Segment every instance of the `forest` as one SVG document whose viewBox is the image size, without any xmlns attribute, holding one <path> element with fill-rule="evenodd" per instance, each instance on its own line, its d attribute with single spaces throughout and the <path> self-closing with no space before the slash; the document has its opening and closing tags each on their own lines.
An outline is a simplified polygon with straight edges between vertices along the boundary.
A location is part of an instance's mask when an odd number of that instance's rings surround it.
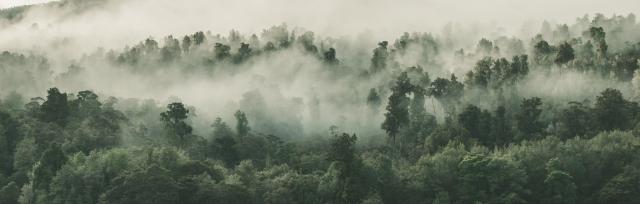
<svg viewBox="0 0 640 204">
<path fill-rule="evenodd" d="M 606 16 L 598 13 L 585 15 L 565 24 L 545 20 L 526 35 L 489 34 L 470 40 L 464 26 L 448 24 L 441 33 L 408 31 L 387 40 L 364 34 L 355 37 L 327 36 L 283 23 L 267 27 L 254 34 L 235 30 L 222 34 L 206 30 L 147 37 L 109 47 L 87 47 L 86 39 L 41 37 L 36 47 L 0 40 L 0 200 L 0 204 L 81 204 L 300 203 L 414 203 L 459 204 L 473 203 L 622 204 L 640 203 L 640 26 L 634 14 Z M 0 39 L 12 35 L 5 32 L 47 33 L 57 28 L 29 22 L 44 12 L 56 11 L 62 21 L 79 18 L 105 5 L 105 0 L 67 0 L 38 5 L 0 9 Z"/>
</svg>

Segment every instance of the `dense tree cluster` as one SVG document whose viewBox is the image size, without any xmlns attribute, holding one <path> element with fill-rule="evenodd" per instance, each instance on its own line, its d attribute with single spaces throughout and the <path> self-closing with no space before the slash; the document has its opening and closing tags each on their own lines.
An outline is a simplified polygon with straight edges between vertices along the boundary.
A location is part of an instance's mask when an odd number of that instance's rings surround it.
<svg viewBox="0 0 640 204">
<path fill-rule="evenodd" d="M 516 37 L 481 38 L 469 54 L 450 39 L 425 33 L 405 33 L 393 41 L 382 41 L 357 51 L 350 49 L 343 40 L 318 38 L 313 32 L 288 29 L 286 25 L 274 26 L 257 35 L 245 36 L 234 30 L 224 37 L 205 31 L 180 37 L 168 36 L 161 42 L 148 38 L 133 46 L 86 56 L 69 66 L 69 70 L 43 82 L 29 79 L 46 79 L 53 74 L 45 57 L 7 52 L 0 54 L 0 190 L 0 204 L 79 203 L 482 203 L 640 203 L 640 106 L 638 102 L 640 39 L 629 37 L 629 30 L 638 29 L 633 16 L 608 18 L 598 15 L 593 20 L 580 18 L 575 25 L 552 25 L 544 22 L 541 32 L 526 45 Z M 105 97 L 99 90 L 84 90 L 74 93 L 60 86 L 42 88 L 47 85 L 77 80 L 97 61 L 134 76 L 167 77 L 199 75 L 205 80 L 220 73 L 251 76 L 254 81 L 269 81 L 248 70 L 254 64 L 277 59 L 278 55 L 311 61 L 311 68 L 296 65 L 295 71 L 318 68 L 313 77 L 286 85 L 317 84 L 312 90 L 302 89 L 309 96 L 288 98 L 265 87 L 239 94 L 239 100 L 210 118 L 188 103 L 175 99 L 160 103 L 151 99 Z M 573 96 L 547 94 L 546 83 L 566 84 L 557 82 L 563 76 L 582 77 L 611 87 Z M 356 125 L 347 122 L 346 115 L 357 119 Z M 269 67 L 268 72 L 278 72 L 278 67 Z M 325 111 L 337 105 L 340 111 Z M 448 54 L 456 61 L 448 64 Z"/>
</svg>

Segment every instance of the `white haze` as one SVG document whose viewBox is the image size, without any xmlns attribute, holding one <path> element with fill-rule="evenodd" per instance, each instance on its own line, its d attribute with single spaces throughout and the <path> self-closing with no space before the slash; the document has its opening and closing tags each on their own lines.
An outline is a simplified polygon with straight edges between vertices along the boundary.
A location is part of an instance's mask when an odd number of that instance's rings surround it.
<svg viewBox="0 0 640 204">
<path fill-rule="evenodd" d="M 323 36 L 335 36 L 354 35 L 367 31 L 374 33 L 375 39 L 389 39 L 397 36 L 404 32 L 416 31 L 438 33 L 445 24 L 452 22 L 461 23 L 465 26 L 475 25 L 465 34 L 472 38 L 494 34 L 522 34 L 523 30 L 529 33 L 529 28 L 523 29 L 523 22 L 538 22 L 548 19 L 563 23 L 570 23 L 577 17 L 587 14 L 602 13 L 608 16 L 614 14 L 640 13 L 640 2 L 635 0 L 600 1 L 594 0 L 585 1 L 579 0 L 562 1 L 548 0 L 489 0 L 485 1 L 465 0 L 352 0 L 348 1 L 338 0 L 309 1 L 289 0 L 186 0 L 182 1 L 166 0 L 111 0 L 114 5 L 109 6 L 69 18 L 47 12 L 43 13 L 36 12 L 22 24 L 0 30 L 0 47 L 4 48 L 27 49 L 42 45 L 42 41 L 46 42 L 61 41 L 68 38 L 83 48 L 77 51 L 86 51 L 95 47 L 118 48 L 126 43 L 133 43 L 149 36 L 181 35 L 199 30 L 209 30 L 213 33 L 225 34 L 232 29 L 236 29 L 243 33 L 258 33 L 268 26 L 286 23 L 293 27 L 303 27 Z M 32 30 L 34 22 L 38 24 L 40 29 Z"/>
<path fill-rule="evenodd" d="M 71 62 L 83 55 L 94 52 L 98 47 L 117 50 L 151 37 L 161 42 L 166 35 L 181 36 L 203 30 L 226 36 L 231 29 L 235 29 L 247 37 L 271 26 L 285 23 L 291 28 L 303 28 L 316 33 L 316 40 L 332 37 L 348 39 L 365 51 L 365 62 L 369 59 L 376 42 L 384 40 L 392 41 L 405 32 L 428 32 L 441 36 L 443 27 L 452 22 L 455 28 L 454 39 L 461 39 L 464 48 L 473 47 L 481 37 L 518 36 L 525 42 L 539 31 L 541 21 L 547 19 L 557 23 L 573 23 L 576 18 L 587 14 L 602 13 L 609 17 L 614 11 L 618 14 L 640 13 L 640 1 L 634 0 L 604 1 L 510 0 L 465 1 L 459 0 L 408 0 L 402 1 L 380 0 L 325 0 L 321 1 L 277 0 L 266 1 L 262 0 L 111 0 L 109 4 L 75 15 L 69 15 L 67 11 L 54 11 L 42 8 L 33 9 L 20 23 L 0 27 L 0 49 L 11 51 L 42 54 L 48 57 L 57 73 L 64 72 Z M 155 77 L 131 75 L 121 70 L 107 69 L 107 65 L 95 64 L 87 69 L 81 82 L 56 82 L 52 84 L 69 92 L 90 89 L 103 94 L 126 98 L 152 98 L 163 102 L 172 95 L 197 108 L 209 122 L 215 116 L 230 117 L 240 106 L 243 94 L 256 89 L 260 90 L 275 111 L 288 112 L 287 107 L 282 107 L 282 101 L 300 97 L 305 105 L 314 97 L 327 102 L 320 108 L 323 113 L 318 121 L 304 121 L 304 128 L 321 129 L 337 123 L 348 127 L 352 130 L 367 129 L 379 130 L 382 114 L 368 121 L 361 121 L 367 117 L 362 103 L 354 103 L 365 99 L 369 89 L 384 82 L 371 81 L 356 84 L 345 81 L 333 83 L 319 77 L 321 66 L 318 62 L 292 53 L 283 53 L 269 60 L 257 59 L 244 74 L 231 76 L 219 76 L 215 78 L 186 76 L 174 72 Z M 587 80 L 574 75 L 556 81 L 577 80 L 573 83 L 558 84 L 568 89 L 560 90 L 556 87 L 548 87 L 534 91 L 524 88 L 525 95 L 545 94 L 566 95 L 571 87 L 581 87 L 587 84 Z M 352 98 L 341 100 L 336 98 L 335 92 L 352 93 Z M 543 84 L 544 78 L 532 78 L 531 84 Z M 346 57 L 345 50 L 338 49 L 338 58 Z M 309 110 L 302 110 L 302 118 L 308 118 Z M 348 57 L 356 57 L 354 50 Z M 457 72 L 452 68 L 444 67 L 450 71 Z M 15 5 L 3 3 L 5 7 Z"/>
</svg>

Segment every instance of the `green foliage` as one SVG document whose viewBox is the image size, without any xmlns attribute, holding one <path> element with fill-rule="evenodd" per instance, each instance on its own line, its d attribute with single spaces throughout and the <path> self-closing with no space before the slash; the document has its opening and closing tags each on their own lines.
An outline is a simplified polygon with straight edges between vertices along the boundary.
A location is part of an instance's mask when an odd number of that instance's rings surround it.
<svg viewBox="0 0 640 204">
<path fill-rule="evenodd" d="M 355 153 L 355 144 L 358 137 L 344 133 L 343 134 L 335 135 L 331 144 L 331 148 L 327 159 L 332 162 L 331 166 L 327 171 L 320 185 L 321 191 L 326 191 L 328 201 L 332 203 L 357 203 L 361 202 L 365 195 L 366 191 L 365 179 L 362 174 L 362 166 L 361 161 Z"/>
<path fill-rule="evenodd" d="M 543 66 L 549 66 L 552 62 L 552 56 L 554 52 L 554 48 L 545 41 L 541 39 L 534 47 L 534 53 L 533 51 L 534 56 L 533 60 L 536 65 Z"/>
<path fill-rule="evenodd" d="M 407 94 L 411 91 L 412 87 L 410 80 L 406 72 L 403 72 L 398 78 L 392 88 L 392 93 L 389 97 L 389 102 L 386 108 L 387 112 L 385 114 L 385 120 L 382 124 L 381 128 L 382 127 L 392 139 L 395 142 L 396 137 L 400 130 L 403 125 L 409 123 L 409 106 L 410 100 Z"/>
<path fill-rule="evenodd" d="M 477 155 L 471 154 L 464 157 L 460 162 L 458 167 L 461 175 L 461 196 L 459 199 L 464 203 L 472 203 L 476 202 L 487 203 L 525 203 L 524 197 L 527 193 L 524 187 L 526 183 L 526 174 L 515 162 L 499 158 L 493 158 L 482 155 Z"/>
<path fill-rule="evenodd" d="M 38 162 L 34 165 L 33 170 L 33 178 L 32 185 L 35 190 L 47 189 L 53 177 L 55 176 L 56 172 L 67 160 L 66 156 L 59 146 L 60 145 L 52 144 L 49 148 L 42 153 L 42 156 Z"/>
<path fill-rule="evenodd" d="M 239 137 L 242 138 L 248 136 L 249 132 L 251 129 L 249 126 L 249 122 L 244 112 L 238 110 L 234 115 L 236 119 L 236 130 L 238 134 Z"/>
<path fill-rule="evenodd" d="M 381 41 L 369 56 L 365 39 L 352 42 L 345 38 L 322 38 L 310 32 L 288 29 L 286 25 L 274 26 L 248 38 L 234 30 L 226 37 L 210 33 L 198 32 L 179 38 L 168 36 L 159 42 L 150 37 L 125 49 L 89 54 L 73 63 L 64 74 L 51 73 L 46 57 L 6 52 L 0 54 L 0 121 L 0 203 L 367 203 L 640 203 L 640 137 L 640 108 L 636 91 L 640 54 L 640 43 L 633 43 L 631 28 L 637 27 L 633 16 L 608 18 L 597 14 L 595 19 L 579 18 L 577 25 L 552 25 L 547 22 L 528 48 L 516 37 L 481 38 L 474 53 L 466 53 L 459 47 L 469 47 L 447 34 L 438 37 L 428 33 L 404 33 L 393 41 Z M 92 76 L 95 65 L 108 71 L 114 66 L 131 77 L 151 76 L 161 80 L 143 81 L 169 88 L 175 83 L 199 84 L 213 77 L 223 83 L 227 77 L 245 79 L 248 73 L 256 74 L 248 85 L 257 89 L 244 93 L 229 93 L 242 98 L 223 107 L 211 107 L 205 110 L 221 110 L 233 122 L 228 124 L 206 112 L 195 117 L 195 108 L 172 102 L 165 107 L 152 100 L 98 97 L 102 93 L 88 90 L 68 94 L 56 88 L 48 89 L 46 98 L 35 95 L 51 84 L 77 88 Z M 598 88 L 603 84 L 611 87 L 596 95 L 589 89 L 565 92 L 572 84 L 558 81 L 575 79 Z M 463 85 L 455 75 L 468 69 Z M 311 77 L 302 82 L 298 80 L 301 73 Z M 270 70 L 269 66 L 283 66 L 281 70 Z M 384 114 L 380 112 L 382 103 L 387 103 Z M 454 52 L 454 62 L 446 57 Z M 190 81 L 192 75 L 203 81 Z M 343 129 L 356 132 L 351 134 L 342 133 Z M 586 29 L 582 36 L 572 35 Z M 338 49 L 344 55 L 337 59 Z"/>
<path fill-rule="evenodd" d="M 336 57 L 336 50 L 333 48 L 328 48 L 330 49 L 323 53 L 323 61 L 327 64 L 331 65 L 335 65 L 339 64 L 339 60 Z"/>
<path fill-rule="evenodd" d="M 640 202 L 640 198 L 639 196 L 640 190 L 637 185 L 640 184 L 640 171 L 638 171 L 637 167 L 631 166 L 624 167 L 624 171 L 614 177 L 605 184 L 599 193 L 599 201 L 603 203 L 633 203 Z"/>
<path fill-rule="evenodd" d="M 160 118 L 163 122 L 167 131 L 169 141 L 174 145 L 181 147 L 185 147 L 188 143 L 193 129 L 187 122 L 186 120 L 189 114 L 189 110 L 185 108 L 182 103 L 172 103 L 167 105 L 168 110 L 160 114 L 161 118 Z"/>
<path fill-rule="evenodd" d="M 367 106 L 371 109 L 375 111 L 377 111 L 379 108 L 382 102 L 381 101 L 381 96 L 380 96 L 375 88 L 371 88 L 367 97 Z"/>
<path fill-rule="evenodd" d="M 572 138 L 578 136 L 588 136 L 592 134 L 593 128 L 592 124 L 594 123 L 591 109 L 585 106 L 581 103 L 575 102 L 570 102 L 569 107 L 561 112 L 559 120 L 561 126 L 559 127 L 558 136 L 563 139 L 567 139 Z"/>
<path fill-rule="evenodd" d="M 20 190 L 16 184 L 14 183 L 16 182 L 10 182 L 5 186 L 1 188 L 0 189 L 0 203 L 7 204 L 18 204 L 18 198 L 20 194 Z"/>
<path fill-rule="evenodd" d="M 427 90 L 427 95 L 434 97 L 439 100 L 446 105 L 457 102 L 462 97 L 464 86 L 462 83 L 457 81 L 457 77 L 453 74 L 452 74 L 450 79 L 441 78 L 439 77 L 435 79 Z"/>
<path fill-rule="evenodd" d="M 372 73 L 376 73 L 379 72 L 387 67 L 387 63 L 389 56 L 389 52 L 387 48 L 389 42 L 385 41 L 381 41 L 383 42 L 378 43 L 378 47 L 373 50 L 373 56 L 371 60 L 371 67 L 370 69 Z"/>
<path fill-rule="evenodd" d="M 46 101 L 42 104 L 41 109 L 41 120 L 45 122 L 52 122 L 57 124 L 61 126 L 65 126 L 68 121 L 68 117 L 71 115 L 69 104 L 66 93 L 62 93 L 56 88 L 52 88 L 47 91 L 48 93 Z"/>
<path fill-rule="evenodd" d="M 556 64 L 561 65 L 565 64 L 569 62 L 575 58 L 574 51 L 571 45 L 567 42 L 560 44 L 558 48 L 558 52 L 554 61 Z"/>
<path fill-rule="evenodd" d="M 542 110 L 540 107 L 542 103 L 541 99 L 537 97 L 527 99 L 523 99 L 520 105 L 520 111 L 516 117 L 516 121 L 518 130 L 522 132 L 524 136 L 529 137 L 526 139 L 532 139 L 540 136 L 544 127 L 544 123 L 539 120 Z"/>
<path fill-rule="evenodd" d="M 477 107 L 472 105 L 468 105 L 458 116 L 458 121 L 464 129 L 468 131 L 471 137 L 477 140 L 484 145 L 492 145 L 495 141 L 490 138 L 491 127 L 492 117 L 490 113 L 486 110 L 481 110 Z"/>
<path fill-rule="evenodd" d="M 626 130 L 630 128 L 633 123 L 632 118 L 637 110 L 638 104 L 634 102 L 630 102 L 624 99 L 621 92 L 615 89 L 610 89 L 610 88 L 603 91 L 600 96 L 597 96 L 594 110 L 595 118 L 597 121 L 598 129 L 602 131 L 621 130 Z"/>
<path fill-rule="evenodd" d="M 219 60 L 220 61 L 224 60 L 229 57 L 231 56 L 230 51 L 230 47 L 227 45 L 222 44 L 220 43 L 216 43 L 214 46 L 214 53 L 215 59 Z"/>
<path fill-rule="evenodd" d="M 208 146 L 210 150 L 209 156 L 215 158 L 220 159 L 228 166 L 235 166 L 239 161 L 238 154 L 235 146 L 237 142 L 235 141 L 234 136 L 230 128 L 218 117 L 212 126 L 214 128 L 213 137 Z"/>
</svg>

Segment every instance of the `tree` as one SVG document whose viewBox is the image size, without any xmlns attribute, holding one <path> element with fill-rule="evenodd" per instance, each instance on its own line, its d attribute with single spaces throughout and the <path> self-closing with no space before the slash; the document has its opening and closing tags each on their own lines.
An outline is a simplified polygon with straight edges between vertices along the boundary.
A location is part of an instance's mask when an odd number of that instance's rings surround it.
<svg viewBox="0 0 640 204">
<path fill-rule="evenodd" d="M 516 119 L 518 129 L 527 136 L 531 137 L 536 135 L 542 132 L 544 125 L 539 119 L 539 118 L 543 110 L 539 107 L 543 104 L 542 103 L 541 99 L 537 97 L 527 99 L 523 99 L 520 105 L 520 112 L 517 114 Z"/>
<path fill-rule="evenodd" d="M 556 204 L 569 204 L 577 202 L 577 188 L 573 181 L 573 177 L 566 172 L 558 169 L 558 159 L 554 158 L 547 163 L 547 171 L 549 172 L 544 182 L 546 189 L 545 198 L 544 196 L 545 203 Z"/>
<path fill-rule="evenodd" d="M 161 56 L 161 61 L 166 63 L 167 62 L 171 62 L 179 58 L 181 54 L 182 50 L 179 40 L 170 35 L 166 38 L 165 39 L 165 45 L 161 48 L 160 52 Z"/>
<path fill-rule="evenodd" d="M 128 171 L 132 169 L 134 165 L 142 165 L 132 160 L 148 156 L 144 154 L 134 154 L 130 151 L 125 149 L 114 149 L 103 151 L 94 151 L 87 155 L 80 153 L 70 156 L 67 162 L 58 170 L 49 187 L 49 194 L 47 203 L 57 204 L 72 203 L 98 203 L 101 195 L 111 187 L 113 179 L 123 174 L 129 173 Z"/>
<path fill-rule="evenodd" d="M 599 131 L 609 131 L 617 129 L 620 130 L 625 130 L 631 127 L 632 124 L 630 112 L 630 103 L 624 99 L 621 92 L 616 89 L 608 88 L 599 94 L 601 95 L 596 97 L 596 103 L 594 109 L 595 119 L 597 123 Z"/>
<path fill-rule="evenodd" d="M 428 131 L 436 126 L 437 122 L 435 121 L 435 117 L 427 113 L 425 106 L 426 90 L 419 86 L 414 86 L 412 91 L 413 95 L 411 102 L 409 111 L 410 117 L 410 130 L 408 134 L 410 138 L 414 144 L 421 144 L 420 140 L 422 135 L 430 133 Z"/>
<path fill-rule="evenodd" d="M 0 189 L 0 203 L 5 204 L 18 204 L 18 198 L 20 194 L 20 190 L 16 184 L 15 182 L 10 182 L 5 186 L 1 188 Z"/>
<path fill-rule="evenodd" d="M 10 114 L 0 110 L 0 175 L 11 175 L 14 171 L 14 157 L 17 145 L 24 138 L 20 130 L 20 123 L 15 117 Z M 0 180 L 0 184 L 2 183 Z"/>
<path fill-rule="evenodd" d="M 182 42 L 182 49 L 184 53 L 190 52 L 188 51 L 191 49 L 192 41 L 190 37 L 188 36 L 184 36 Z"/>
<path fill-rule="evenodd" d="M 236 165 L 240 160 L 236 146 L 237 143 L 234 138 L 232 130 L 227 125 L 221 118 L 216 118 L 215 122 L 211 125 L 214 129 L 212 136 L 212 139 L 209 143 L 210 150 L 209 155 L 210 157 L 222 160 L 228 168 Z"/>
<path fill-rule="evenodd" d="M 451 74 L 451 78 L 449 79 L 439 77 L 435 79 L 427 90 L 427 95 L 433 97 L 437 99 L 444 105 L 454 105 L 451 103 L 457 102 L 461 96 L 464 88 L 463 84 L 457 81 L 457 77 L 453 74 Z"/>
<path fill-rule="evenodd" d="M 156 41 L 152 38 L 149 38 L 145 39 L 144 44 L 142 44 L 142 49 L 146 55 L 150 55 L 154 54 L 158 51 L 159 47 L 158 46 L 158 42 Z"/>
<path fill-rule="evenodd" d="M 350 135 L 346 133 L 334 135 L 329 153 L 327 158 L 332 164 L 325 177 L 331 180 L 330 183 L 332 192 L 330 198 L 332 203 L 359 203 L 364 198 L 366 191 L 364 183 L 364 179 L 361 175 L 361 171 L 362 165 L 355 151 L 355 145 L 357 138 L 355 135 Z"/>
<path fill-rule="evenodd" d="M 558 48 L 558 52 L 554 61 L 555 63 L 559 65 L 563 65 L 567 63 L 575 58 L 574 51 L 572 47 L 568 42 L 563 42 Z"/>
<path fill-rule="evenodd" d="M 182 147 L 187 143 L 188 138 L 191 134 L 193 129 L 188 123 L 187 125 L 186 119 L 188 118 L 189 110 L 185 108 L 182 103 L 172 103 L 167 105 L 168 110 L 160 114 L 161 120 L 164 124 L 168 134 L 168 138 L 170 142 L 177 146 Z"/>
<path fill-rule="evenodd" d="M 503 147 L 511 143 L 512 139 L 512 135 L 511 124 L 510 124 L 506 114 L 506 110 L 503 106 L 499 106 L 495 111 L 493 120 L 491 123 L 491 128 L 490 139 L 494 140 L 494 145 L 499 147 Z"/>
<path fill-rule="evenodd" d="M 640 202 L 640 171 L 636 167 L 630 166 L 626 166 L 622 172 L 609 180 L 602 188 L 599 192 L 599 201 L 602 203 L 614 203 L 618 204 L 629 203 L 636 203 Z"/>
<path fill-rule="evenodd" d="M 248 59 L 251 55 L 252 54 L 252 50 L 249 46 L 249 44 L 244 43 L 240 43 L 240 48 L 238 48 L 238 52 L 235 57 L 234 60 L 235 63 L 239 63 L 243 62 Z"/>
<path fill-rule="evenodd" d="M 378 47 L 373 50 L 373 56 L 371 60 L 371 71 L 372 73 L 376 73 L 380 71 L 385 69 L 387 66 L 387 60 L 389 56 L 389 53 L 387 49 L 388 43 L 387 41 L 383 41 L 379 43 L 378 42 Z"/>
<path fill-rule="evenodd" d="M 538 65 L 544 66 L 548 66 L 551 65 L 551 58 L 554 51 L 554 48 L 547 43 L 546 41 L 542 40 L 541 39 L 534 47 L 534 62 Z"/>
<path fill-rule="evenodd" d="M 32 184 L 34 190 L 44 190 L 48 189 L 51 180 L 56 174 L 58 170 L 67 160 L 66 156 L 58 144 L 51 144 L 48 149 L 43 152 L 40 159 L 33 168 L 33 175 Z"/>
<path fill-rule="evenodd" d="M 298 41 L 302 46 L 306 52 L 308 52 L 312 54 L 316 54 L 318 53 L 318 49 L 317 46 L 314 45 L 314 33 L 310 31 L 308 31 L 299 36 Z"/>
<path fill-rule="evenodd" d="M 199 45 L 203 44 L 205 40 L 205 36 L 203 32 L 202 31 L 198 31 L 200 32 L 197 32 L 192 36 L 194 45 L 198 46 Z"/>
<path fill-rule="evenodd" d="M 231 56 L 230 51 L 230 47 L 227 45 L 222 44 L 220 43 L 216 43 L 214 46 L 214 55 L 217 60 L 222 60 L 226 59 Z"/>
<path fill-rule="evenodd" d="M 350 135 L 346 133 L 336 134 L 333 139 L 331 143 L 331 150 L 330 150 L 327 158 L 329 161 L 343 163 L 340 165 L 348 165 L 344 167 L 348 167 L 356 158 L 355 145 L 357 138 L 355 135 Z"/>
<path fill-rule="evenodd" d="M 487 110 L 482 110 L 476 106 L 472 105 L 468 105 L 458 116 L 458 121 L 462 127 L 466 129 L 472 137 L 478 140 L 481 144 L 486 145 L 492 145 L 494 141 L 490 141 L 489 134 L 491 130 L 490 123 L 492 120 L 491 114 L 486 111 Z"/>
<path fill-rule="evenodd" d="M 336 50 L 333 48 L 329 48 L 329 50 L 323 53 L 323 60 L 326 64 L 331 65 L 335 65 L 339 64 L 339 60 L 336 57 Z"/>
<path fill-rule="evenodd" d="M 179 195 L 181 191 L 181 184 L 172 177 L 170 171 L 157 165 L 153 164 L 151 166 L 142 168 L 119 176 L 113 179 L 113 187 L 107 190 L 101 197 L 99 203 L 105 204 L 109 203 L 122 204 L 134 203 L 147 204 L 163 204 L 180 203 L 181 199 Z"/>
<path fill-rule="evenodd" d="M 596 43 L 596 47 L 597 53 L 600 58 L 606 57 L 606 53 L 608 49 L 608 46 L 605 39 L 606 35 L 603 28 L 601 27 L 590 27 L 588 31 L 589 35 L 594 41 Z"/>
<path fill-rule="evenodd" d="M 102 103 L 98 100 L 98 96 L 91 91 L 87 90 L 78 92 L 77 99 L 70 102 L 70 106 L 74 115 L 79 118 L 86 118 L 86 117 L 98 114 L 101 110 Z"/>
<path fill-rule="evenodd" d="M 526 55 L 514 55 L 512 59 L 511 68 L 507 75 L 513 80 L 520 80 L 526 76 L 529 72 L 528 61 L 528 56 Z"/>
<path fill-rule="evenodd" d="M 392 93 L 389 97 L 389 101 L 387 107 L 386 106 L 387 113 L 385 113 L 385 119 L 381 126 L 387 133 L 392 139 L 395 142 L 396 137 L 399 132 L 401 127 L 407 125 L 409 122 L 409 110 L 408 110 L 410 101 L 407 95 L 411 90 L 412 86 L 406 72 L 403 72 L 397 79 L 395 84 L 392 88 Z"/>
<path fill-rule="evenodd" d="M 526 203 L 523 198 L 528 194 L 525 188 L 527 173 L 520 168 L 517 163 L 506 159 L 492 157 L 480 154 L 466 154 L 458 164 L 460 178 L 459 190 L 459 203 Z"/>
<path fill-rule="evenodd" d="M 371 88 L 367 97 L 367 106 L 375 113 L 377 113 L 378 110 L 382 102 L 381 103 L 381 98 L 375 88 Z"/>
<path fill-rule="evenodd" d="M 467 84 L 471 84 L 482 88 L 486 88 L 493 79 L 492 80 L 493 71 L 491 70 L 491 66 L 495 63 L 491 57 L 485 57 L 477 62 L 472 72 L 471 70 L 467 75 L 469 83 Z"/>
<path fill-rule="evenodd" d="M 482 55 L 480 56 L 485 56 L 490 55 L 493 53 L 494 47 L 492 42 L 484 38 L 482 38 L 478 43 L 476 47 L 476 53 Z"/>
<path fill-rule="evenodd" d="M 236 131 L 238 132 L 238 136 L 241 138 L 248 136 L 248 134 L 251 129 L 249 126 L 249 122 L 244 112 L 243 112 L 239 110 L 234 114 L 237 122 L 236 127 Z"/>
<path fill-rule="evenodd" d="M 70 109 L 66 93 L 62 93 L 55 87 L 48 90 L 48 94 L 47 99 L 42 105 L 40 109 L 42 114 L 40 119 L 45 122 L 53 122 L 61 126 L 65 126 L 68 121 L 68 117 L 70 116 Z"/>
<path fill-rule="evenodd" d="M 558 135 L 561 139 L 566 140 L 578 136 L 586 136 L 592 129 L 592 117 L 590 108 L 585 106 L 581 103 L 575 102 L 569 102 L 569 107 L 561 112 L 560 115 L 559 121 L 561 124 Z"/>
</svg>

